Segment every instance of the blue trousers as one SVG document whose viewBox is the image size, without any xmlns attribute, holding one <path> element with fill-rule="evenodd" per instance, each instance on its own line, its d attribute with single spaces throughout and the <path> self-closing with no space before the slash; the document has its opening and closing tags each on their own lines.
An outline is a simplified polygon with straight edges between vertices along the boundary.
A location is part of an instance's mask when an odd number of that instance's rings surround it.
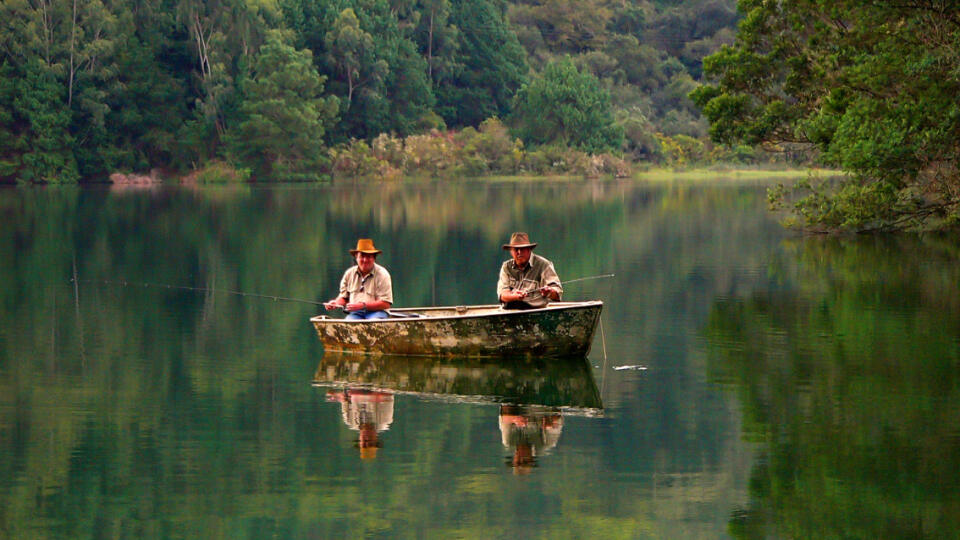
<svg viewBox="0 0 960 540">
<path fill-rule="evenodd" d="M 373 319 L 385 319 L 389 317 L 388 312 L 380 310 L 376 311 L 358 310 L 360 311 L 351 312 L 346 315 L 345 319 L 348 320 Z"/>
</svg>

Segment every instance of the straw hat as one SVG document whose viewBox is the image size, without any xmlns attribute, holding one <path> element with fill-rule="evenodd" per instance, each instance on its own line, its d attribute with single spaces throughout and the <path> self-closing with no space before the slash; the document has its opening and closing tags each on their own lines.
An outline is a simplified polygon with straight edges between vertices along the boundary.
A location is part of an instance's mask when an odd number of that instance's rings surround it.
<svg viewBox="0 0 960 540">
<path fill-rule="evenodd" d="M 503 250 L 508 250 L 512 248 L 536 248 L 537 243 L 530 242 L 529 235 L 525 232 L 515 232 L 511 235 L 509 243 L 503 245 Z"/>
<path fill-rule="evenodd" d="M 356 255 L 357 253 L 374 254 L 374 255 L 382 253 L 382 251 L 375 248 L 374 244 L 372 239 L 360 238 L 362 239 L 358 239 L 356 248 L 348 251 L 352 255 Z"/>
</svg>

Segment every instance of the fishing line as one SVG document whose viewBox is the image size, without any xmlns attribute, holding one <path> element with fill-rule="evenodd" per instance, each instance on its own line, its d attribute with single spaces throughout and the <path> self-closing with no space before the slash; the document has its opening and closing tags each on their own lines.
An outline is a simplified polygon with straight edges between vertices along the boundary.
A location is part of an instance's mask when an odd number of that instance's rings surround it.
<svg viewBox="0 0 960 540">
<path fill-rule="evenodd" d="M 613 277 L 616 275 L 612 273 L 608 274 L 599 275 L 584 277 L 563 281 L 562 280 L 561 284 L 567 284 L 586 280 L 604 278 Z"/>
<path fill-rule="evenodd" d="M 206 287 L 196 287 L 156 283 L 142 282 L 134 282 L 111 280 L 81 280 L 74 277 L 69 280 L 74 283 L 75 288 L 78 283 L 88 283 L 114 285 L 149 288 L 156 288 L 197 292 L 205 292 L 231 294 L 240 296 L 270 299 L 277 301 L 281 301 L 305 303 L 315 305 L 323 305 L 327 302 L 307 300 L 295 298 L 225 289 Z M 614 274 L 601 275 L 578 278 L 561 282 L 561 284 L 566 284 L 584 280 L 613 277 Z M 537 294 L 540 291 L 532 291 Z"/>
<path fill-rule="evenodd" d="M 300 299 L 287 297 L 231 290 L 206 287 L 194 287 L 155 283 L 102 280 L 78 280 L 74 278 L 70 281 L 102 284 L 141 287 L 147 287 L 173 289 L 200 292 L 204 292 L 221 293 L 269 299 L 276 301 L 284 301 L 306 303 L 323 306 L 324 302 L 322 302 Z"/>
<path fill-rule="evenodd" d="M 606 274 L 590 276 L 578 278 L 573 279 L 559 282 L 561 285 L 565 285 L 571 283 L 587 280 L 605 278 L 614 277 L 616 274 L 610 273 L 611 274 Z M 539 289 L 535 289 L 526 294 L 528 296 L 535 297 L 536 294 L 542 296 Z M 540 284 L 536 280 L 528 279 L 526 278 L 520 281 L 522 282 L 530 281 L 536 285 Z"/>
</svg>

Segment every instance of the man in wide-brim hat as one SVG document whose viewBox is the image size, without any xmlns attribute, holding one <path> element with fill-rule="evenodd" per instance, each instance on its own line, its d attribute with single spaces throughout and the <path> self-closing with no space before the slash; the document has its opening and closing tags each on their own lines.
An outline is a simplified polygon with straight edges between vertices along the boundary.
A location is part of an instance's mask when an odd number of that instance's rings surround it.
<svg viewBox="0 0 960 540">
<path fill-rule="evenodd" d="M 514 232 L 507 244 L 503 244 L 503 249 L 510 251 L 512 258 L 502 263 L 497 286 L 498 296 L 505 309 L 528 309 L 544 307 L 551 301 L 560 300 L 563 291 L 560 280 L 552 262 L 541 256 L 533 254 L 533 249 L 539 244 L 530 241 L 529 235 L 524 232 Z"/>
<path fill-rule="evenodd" d="M 385 310 L 389 309 L 393 302 L 391 277 L 387 269 L 375 263 L 377 255 L 383 252 L 375 247 L 372 239 L 362 238 L 357 241 L 356 248 L 348 251 L 356 261 L 357 265 L 347 269 L 341 280 L 338 296 L 324 304 L 327 310 L 342 308 L 348 313 L 346 319 L 364 319 L 387 318 L 388 314 Z"/>
</svg>

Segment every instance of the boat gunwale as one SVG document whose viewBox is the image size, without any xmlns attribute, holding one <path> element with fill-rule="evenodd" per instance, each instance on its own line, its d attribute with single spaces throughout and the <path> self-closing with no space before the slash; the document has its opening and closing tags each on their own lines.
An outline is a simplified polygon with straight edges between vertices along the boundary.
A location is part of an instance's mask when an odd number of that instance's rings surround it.
<svg viewBox="0 0 960 540">
<path fill-rule="evenodd" d="M 469 309 L 490 309 L 496 311 L 480 313 L 466 313 L 450 315 L 425 315 L 421 317 L 402 317 L 379 319 L 349 319 L 333 318 L 327 315 L 317 315 L 310 318 L 311 323 L 330 324 L 335 323 L 356 324 L 403 323 L 469 319 L 508 316 L 527 315 L 575 309 L 580 309 L 596 307 L 602 308 L 604 302 L 600 300 L 589 300 L 574 302 L 555 302 L 541 308 L 509 310 L 504 308 L 499 304 L 464 305 L 425 307 L 411 307 L 391 309 L 388 311 L 403 312 L 421 312 L 425 310 L 448 310 L 455 311 L 459 307 L 465 307 Z"/>
</svg>

